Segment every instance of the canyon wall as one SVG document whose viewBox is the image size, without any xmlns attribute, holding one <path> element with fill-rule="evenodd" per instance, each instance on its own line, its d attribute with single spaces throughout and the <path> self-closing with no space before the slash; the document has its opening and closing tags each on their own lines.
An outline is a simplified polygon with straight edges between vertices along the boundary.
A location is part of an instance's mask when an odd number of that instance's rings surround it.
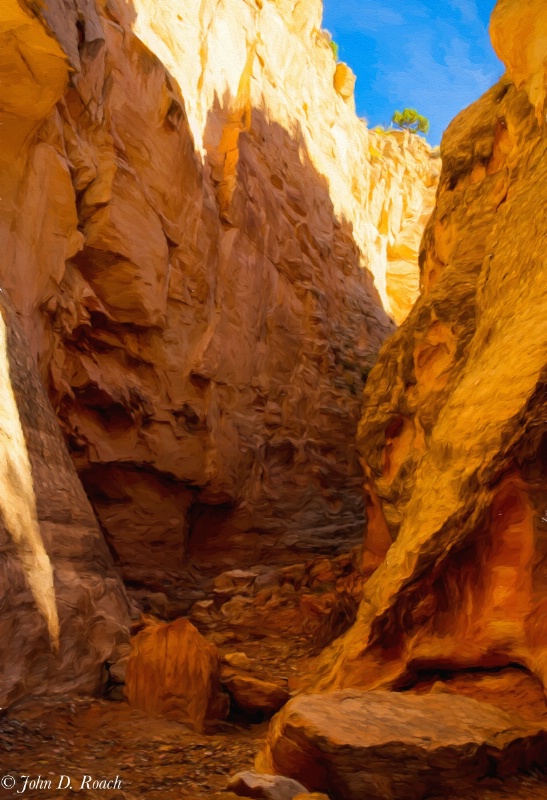
<svg viewBox="0 0 547 800">
<path fill-rule="evenodd" d="M 421 255 L 421 295 L 407 320 L 385 346 L 366 386 L 358 446 L 365 471 L 369 521 L 365 542 L 364 569 L 369 575 L 356 624 L 323 655 L 312 684 L 321 687 L 407 687 L 433 671 L 474 670 L 520 664 L 547 687 L 547 391 L 547 284 L 546 280 L 547 174 L 545 108 L 547 15 L 544 3 L 500 0 L 492 19 L 492 36 L 498 54 L 506 63 L 507 73 L 500 82 L 454 120 L 445 133 L 441 147 L 443 166 L 435 211 L 427 227 Z"/>
<path fill-rule="evenodd" d="M 435 187 L 438 161 L 424 141 L 408 133 L 372 133 L 354 113 L 352 72 L 334 60 L 317 2 L 152 3 L 82 0 L 21 4 L 13 0 L 3 4 L 1 147 L 0 283 L 15 305 L 83 485 L 127 583 L 164 590 L 178 586 L 188 561 L 209 570 L 274 558 L 288 560 L 310 550 L 340 551 L 356 541 L 363 525 L 362 478 L 354 443 L 364 381 L 382 342 L 406 312 L 416 292 L 416 246 Z"/>
<path fill-rule="evenodd" d="M 134 0 L 134 14 L 126 18 L 142 41 L 158 55 L 182 88 L 189 122 L 197 148 L 213 159 L 213 181 L 220 184 L 216 192 L 228 205 L 237 180 L 238 131 L 253 125 L 249 110 L 262 110 L 269 121 L 277 123 L 305 148 L 315 169 L 325 178 L 336 218 L 351 222 L 353 239 L 359 250 L 359 263 L 371 272 L 383 306 L 398 323 L 406 316 L 419 291 L 416 264 L 422 230 L 433 207 L 440 163 L 438 156 L 421 137 L 402 131 L 368 130 L 364 121 L 356 118 L 354 96 L 355 76 L 346 64 L 335 62 L 328 33 L 321 28 L 323 8 L 322 0 L 267 0 L 227 0 L 217 3 L 188 0 L 182 5 L 174 0 L 159 4 L 144 0 Z M 267 158 L 274 157 L 280 145 L 265 135 L 259 148 Z"/>
<path fill-rule="evenodd" d="M 118 575 L 114 572 L 105 542 L 70 458 L 15 311 L 3 291 L 0 295 L 0 381 L 2 402 L 0 408 L 0 566 L 2 581 L 0 628 L 3 645 L 0 657 L 0 704 L 5 707 L 22 696 L 48 693 L 53 685 L 59 690 L 93 692 L 105 686 L 108 677 L 105 665 L 115 663 L 128 649 L 128 603 Z"/>
</svg>

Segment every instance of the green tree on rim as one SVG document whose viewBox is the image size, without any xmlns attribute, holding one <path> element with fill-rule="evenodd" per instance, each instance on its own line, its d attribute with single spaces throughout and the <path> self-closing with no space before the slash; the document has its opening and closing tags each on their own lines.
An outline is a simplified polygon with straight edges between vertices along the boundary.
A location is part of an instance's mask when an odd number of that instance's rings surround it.
<svg viewBox="0 0 547 800">
<path fill-rule="evenodd" d="M 402 129 L 407 129 L 414 133 L 420 132 L 426 134 L 429 130 L 430 124 L 428 119 L 422 115 L 416 110 L 411 108 L 405 108 L 402 112 L 398 111 L 395 111 L 392 117 L 392 123 Z"/>
</svg>

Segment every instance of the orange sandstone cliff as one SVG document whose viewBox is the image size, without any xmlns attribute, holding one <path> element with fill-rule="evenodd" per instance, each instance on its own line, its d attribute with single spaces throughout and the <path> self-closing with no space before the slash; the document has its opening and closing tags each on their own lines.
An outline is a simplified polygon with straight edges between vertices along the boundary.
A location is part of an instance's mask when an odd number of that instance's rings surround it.
<svg viewBox="0 0 547 800">
<path fill-rule="evenodd" d="M 2 283 L 18 309 L 85 489 L 126 577 L 137 581 L 182 570 L 189 551 L 231 551 L 235 559 L 270 548 L 316 549 L 322 541 L 339 547 L 362 526 L 361 478 L 353 442 L 363 383 L 378 348 L 393 326 L 389 317 L 390 269 L 400 277 L 414 257 L 398 240 L 419 237 L 424 206 L 431 201 L 437 162 L 422 139 L 408 134 L 373 135 L 355 115 L 352 98 L 320 25 L 321 4 L 298 5 L 237 3 L 178 15 L 176 4 L 89 3 L 83 8 L 50 1 L 39 7 L 44 30 L 31 8 L 5 4 L 6 38 L 15 50 L 8 69 L 16 86 L 2 131 L 11 150 L 4 191 Z M 396 317 L 409 305 L 411 292 L 401 291 Z"/>
<path fill-rule="evenodd" d="M 408 133 L 372 133 L 354 113 L 353 76 L 345 65 L 335 65 L 327 34 L 321 30 L 321 4 L 233 1 L 223 4 L 44 0 L 38 3 L 7 0 L 0 5 L 0 286 L 10 299 L 114 563 L 131 588 L 161 590 L 176 595 L 178 613 L 186 612 L 195 598 L 184 577 L 189 562 L 213 573 L 263 560 L 293 561 L 302 552 L 345 551 L 359 536 L 363 524 L 362 475 L 354 445 L 362 388 L 381 343 L 403 317 L 417 294 L 417 245 L 436 187 L 438 160 L 426 143 Z M 67 489 L 60 500 L 67 518 L 51 519 L 50 540 L 33 524 L 31 554 L 9 558 L 30 563 L 26 575 L 54 651 L 65 640 L 76 653 L 90 638 L 89 621 L 101 616 L 106 595 L 112 595 L 112 618 L 78 668 L 95 682 L 99 661 L 114 660 L 127 630 L 122 585 L 113 574 L 109 557 L 74 474 L 66 464 L 56 471 L 56 459 L 41 455 Z M 76 609 L 63 605 L 62 569 L 52 552 L 61 547 L 83 592 L 94 585 L 78 627 L 71 627 Z M 34 490 L 39 505 L 48 471 L 24 467 L 29 505 Z M 88 533 L 79 541 L 76 522 L 80 507 Z M 6 517 L 6 542 L 16 541 L 17 527 Z M 76 526 L 65 542 L 62 525 Z M 29 400 L 42 404 L 37 387 Z"/>
<path fill-rule="evenodd" d="M 363 412 L 358 435 L 360 456 L 365 470 L 369 520 L 365 540 L 364 569 L 370 575 L 355 626 L 325 653 L 313 684 L 320 687 L 399 687 L 411 685 L 430 672 L 487 669 L 520 664 L 547 688 L 547 483 L 547 283 L 546 279 L 547 177 L 545 110 L 547 16 L 544 3 L 500 0 L 492 19 L 492 39 L 508 70 L 500 82 L 450 124 L 441 147 L 443 165 L 436 208 L 426 230 L 421 257 L 421 296 L 404 324 L 385 346 L 366 386 Z"/>
</svg>

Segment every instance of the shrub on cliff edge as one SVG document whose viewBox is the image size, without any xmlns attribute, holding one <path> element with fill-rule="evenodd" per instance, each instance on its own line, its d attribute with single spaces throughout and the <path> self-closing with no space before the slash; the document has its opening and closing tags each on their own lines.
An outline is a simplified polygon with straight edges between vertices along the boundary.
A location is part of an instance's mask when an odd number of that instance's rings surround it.
<svg viewBox="0 0 547 800">
<path fill-rule="evenodd" d="M 414 109 L 410 108 L 405 108 L 402 112 L 398 111 L 395 111 L 392 117 L 392 123 L 402 129 L 407 129 L 414 133 L 420 132 L 426 134 L 429 130 L 430 125 L 429 120 Z"/>
</svg>

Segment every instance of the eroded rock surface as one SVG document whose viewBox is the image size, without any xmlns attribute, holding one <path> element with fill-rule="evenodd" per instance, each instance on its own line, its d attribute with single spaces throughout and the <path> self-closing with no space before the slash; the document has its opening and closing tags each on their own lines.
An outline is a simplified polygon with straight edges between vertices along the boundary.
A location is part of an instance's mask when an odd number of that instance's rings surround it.
<svg viewBox="0 0 547 800">
<path fill-rule="evenodd" d="M 442 140 L 443 166 L 436 209 L 425 232 L 422 256 L 422 294 L 409 317 L 384 350 L 367 383 L 359 439 L 369 505 L 364 567 L 369 576 L 355 627 L 325 655 L 311 682 L 321 687 L 410 685 L 425 670 L 491 668 L 520 663 L 547 685 L 547 591 L 546 558 L 547 394 L 545 385 L 547 357 L 546 207 L 547 167 L 544 116 L 539 121 L 522 74 L 515 85 L 510 48 L 508 76 L 453 121 Z M 508 3 L 501 3 L 495 29 L 498 52 L 504 56 L 503 36 L 513 41 L 515 15 L 526 14 L 530 6 L 544 9 L 543 3 L 512 3 L 513 14 L 501 14 Z M 544 51 L 545 30 L 539 25 L 528 33 Z"/>
<path fill-rule="evenodd" d="M 352 72 L 334 62 L 317 3 L 178 3 L 50 0 L 40 5 L 6 0 L 0 11 L 2 46 L 0 116 L 0 281 L 13 300 L 31 348 L 27 366 L 11 373 L 6 361 L 22 352 L 8 341 L 3 384 L 18 408 L 4 404 L 5 437 L 4 483 L 24 504 L 0 501 L 6 529 L 6 640 L 18 645 L 6 649 L 6 701 L 52 684 L 92 690 L 102 683 L 105 661 L 135 706 L 197 728 L 228 711 L 219 692 L 219 648 L 243 647 L 254 674 L 225 676 L 245 710 L 273 710 L 298 668 L 286 657 L 328 621 L 331 634 L 352 617 L 361 587 L 346 552 L 363 523 L 360 473 L 353 441 L 363 385 L 382 341 L 408 312 L 417 289 L 414 253 L 435 187 L 437 159 L 418 137 L 369 131 L 354 117 Z M 546 683 L 545 476 L 545 205 L 543 5 L 502 0 L 495 21 L 495 45 L 508 64 L 509 76 L 456 121 L 445 138 L 441 192 L 422 256 L 422 297 L 385 351 L 369 382 L 359 440 L 370 508 L 363 569 L 370 577 L 357 623 L 319 662 L 309 679 L 318 686 L 411 686 L 432 696 L 386 695 L 375 733 L 390 762 L 348 763 L 347 743 L 370 754 L 376 748 L 363 722 L 376 698 L 363 694 L 345 722 L 322 697 L 303 739 L 280 724 L 311 698 L 295 699 L 274 722 L 264 767 L 320 776 L 328 756 L 333 764 L 333 793 L 362 800 L 364 789 L 382 799 L 462 787 L 461 782 L 540 763 L 546 741 L 536 734 L 530 707 L 538 695 L 526 686 L 527 723 L 451 694 L 500 691 L 501 681 L 467 682 L 464 671 L 521 664 Z M 175 788 L 209 798 L 232 763 L 250 759 L 248 736 L 233 752 L 224 733 L 216 750 L 200 737 L 201 762 L 181 750 L 181 725 L 89 702 L 76 746 L 63 738 L 60 765 L 100 740 L 100 757 L 109 755 L 112 742 L 100 728 L 109 717 L 120 750 L 138 740 L 134 791 L 160 797 Z M 189 612 L 209 642 L 187 620 L 146 626 L 127 655 L 124 597 L 40 390 L 32 360 L 36 358 L 83 483 L 134 599 L 166 618 Z M 42 726 L 77 725 L 77 711 L 50 719 L 47 706 L 26 713 L 40 722 L 26 753 L 36 749 Z M 164 766 L 149 737 L 172 732 Z M 14 740 L 26 736 L 8 717 L 7 730 Z M 309 552 L 332 551 L 310 562 Z"/>
<path fill-rule="evenodd" d="M 239 150 L 238 137 L 249 123 L 248 108 L 264 109 L 268 117 L 301 141 L 319 174 L 325 176 L 336 219 L 350 221 L 361 264 L 371 270 L 384 307 L 397 321 L 406 315 L 418 292 L 416 261 L 423 224 L 419 216 L 431 213 L 440 164 L 438 156 L 422 138 L 405 132 L 370 131 L 356 118 L 354 96 L 355 76 L 347 64 L 335 62 L 329 34 L 322 29 L 323 6 L 321 0 L 307 0 L 297 5 L 287 2 L 266 3 L 229 0 L 221 5 L 187 0 L 183 14 L 177 2 L 164 2 L 160 8 L 147 0 L 135 0 L 135 32 L 159 56 L 184 90 L 189 123 L 197 146 L 210 154 L 220 202 L 229 203 L 239 179 L 237 166 L 246 155 Z M 290 195 L 292 203 L 310 189 L 293 185 L 286 175 L 272 169 L 271 181 L 278 191 Z M 273 155 L 278 146 L 266 136 L 261 145 L 262 153 Z M 234 98 L 230 116 L 222 108 L 225 96 Z M 406 259 L 414 265 L 405 269 L 400 263 Z M 232 47 L 224 47 L 228 35 Z M 411 244 L 413 231 L 418 234 Z M 277 206 L 278 196 L 271 199 Z"/>
</svg>

